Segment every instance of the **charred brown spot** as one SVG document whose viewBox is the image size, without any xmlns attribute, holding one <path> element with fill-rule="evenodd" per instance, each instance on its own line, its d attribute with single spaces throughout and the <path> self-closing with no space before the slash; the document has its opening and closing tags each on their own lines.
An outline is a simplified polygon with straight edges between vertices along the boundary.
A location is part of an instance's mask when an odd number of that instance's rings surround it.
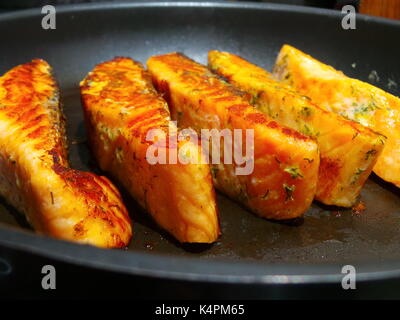
<svg viewBox="0 0 400 320">
<path fill-rule="evenodd" d="M 76 202 L 71 205 L 83 206 L 82 213 L 88 215 L 84 219 L 72 226 L 72 230 L 78 238 L 87 236 L 89 226 L 86 220 L 91 217 L 106 219 L 112 227 L 120 224 L 125 231 L 128 226 L 126 218 L 122 218 L 123 214 L 127 215 L 126 209 L 120 207 L 120 201 L 108 201 L 108 196 L 115 200 L 111 193 L 115 193 L 116 200 L 121 199 L 116 189 L 111 187 L 109 183 L 94 175 L 69 168 L 68 165 L 62 113 L 58 103 L 58 89 L 54 79 L 51 74 L 51 68 L 45 61 L 35 60 L 29 63 L 14 68 L 1 78 L 1 86 L 5 93 L 1 98 L 0 103 L 2 107 L 0 111 L 6 117 L 13 129 L 16 128 L 16 135 L 18 139 L 33 142 L 28 147 L 31 151 L 33 146 L 41 150 L 39 160 L 43 162 L 43 166 L 49 166 L 58 177 L 54 183 L 61 183 L 61 187 L 67 192 L 73 194 Z M 53 205 L 62 194 L 57 189 L 49 191 L 48 200 Z"/>
<path fill-rule="evenodd" d="M 102 186 L 96 180 L 98 177 L 90 173 L 78 171 L 61 165 L 58 163 L 58 155 L 53 156 L 57 161 L 53 166 L 53 169 L 78 196 L 82 197 L 88 206 L 88 217 L 101 219 L 107 222 L 111 227 L 115 227 L 117 223 L 124 231 L 126 229 L 124 221 L 113 212 L 112 208 L 116 207 L 122 211 L 124 216 L 127 217 L 127 213 L 118 206 L 112 204 L 107 195 L 103 190 Z M 104 179 L 99 179 L 103 182 L 104 182 Z"/>
<path fill-rule="evenodd" d="M 125 242 L 122 241 L 120 236 L 117 234 L 113 234 L 114 247 L 115 246 L 117 248 L 122 248 L 126 246 Z"/>
<path fill-rule="evenodd" d="M 84 227 L 84 221 L 80 221 L 79 223 L 75 224 L 74 228 L 75 236 L 79 238 L 80 238 L 84 237 L 87 231 Z"/>
<path fill-rule="evenodd" d="M 279 124 L 278 123 L 274 121 L 270 121 L 267 125 L 269 128 L 273 128 L 274 129 L 279 128 Z"/>
<path fill-rule="evenodd" d="M 247 115 L 246 115 L 245 119 L 250 121 L 254 124 L 263 124 L 267 122 L 267 120 L 265 116 L 261 113 L 251 113 Z"/>
<path fill-rule="evenodd" d="M 52 149 L 47 152 L 52 156 L 54 165 L 59 165 L 60 163 L 60 155 L 59 150 L 58 150 L 55 148 Z"/>
<path fill-rule="evenodd" d="M 12 108 L 12 109 L 8 116 L 15 117 L 15 115 L 13 114 L 11 115 L 11 112 L 14 113 L 17 113 L 18 118 L 18 122 L 23 123 L 29 123 L 31 120 L 39 115 L 42 108 L 41 106 L 37 105 L 33 105 L 33 106 L 29 103 L 23 104 L 17 104 L 19 105 Z"/>
<path fill-rule="evenodd" d="M 229 97 L 227 96 L 226 96 L 227 90 L 224 88 L 217 90 L 206 93 L 205 94 L 206 97 L 213 97 L 222 96 Z"/>
<path fill-rule="evenodd" d="M 27 124 L 21 129 L 25 130 L 30 129 L 40 124 L 46 117 L 46 115 L 44 114 L 40 114 L 33 119 L 27 122 Z"/>
<path fill-rule="evenodd" d="M 320 160 L 319 175 L 319 180 L 322 181 L 328 182 L 330 183 L 324 185 L 323 195 L 320 196 L 328 196 L 331 194 L 332 190 L 335 186 L 335 182 L 339 174 L 341 167 L 339 163 L 341 163 L 336 159 L 332 159 L 323 157 L 322 156 Z"/>
<path fill-rule="evenodd" d="M 160 127 L 159 125 L 160 119 L 158 118 L 153 118 L 140 122 L 142 123 L 139 123 L 133 127 L 131 127 L 131 132 L 133 136 L 138 137 L 143 134 L 143 138 L 147 136 L 147 132 L 151 130 L 152 129 L 157 129 L 161 130 L 165 132 L 166 131 L 165 129 Z"/>
<path fill-rule="evenodd" d="M 237 104 L 230 106 L 228 109 L 229 112 L 234 113 L 238 115 L 243 115 L 249 106 L 245 104 Z"/>
<path fill-rule="evenodd" d="M 289 128 L 282 128 L 282 133 L 283 133 L 288 136 L 292 137 L 299 140 L 303 140 L 305 141 L 310 140 L 310 138 L 300 133 L 299 132 Z"/>
<path fill-rule="evenodd" d="M 47 132 L 48 132 L 48 128 L 45 126 L 39 126 L 39 127 L 35 129 L 35 130 L 28 134 L 28 137 L 32 139 L 36 139 L 42 136 Z"/>
<path fill-rule="evenodd" d="M 162 80 L 159 82 L 155 82 L 157 86 L 157 89 L 164 94 L 163 97 L 167 102 L 167 103 L 171 103 L 171 95 L 169 85 L 167 81 Z"/>
<path fill-rule="evenodd" d="M 230 95 L 232 96 L 226 96 L 215 98 L 212 99 L 216 102 L 225 102 L 236 101 L 238 97 Z"/>
<path fill-rule="evenodd" d="M 116 198 L 120 198 L 120 196 L 116 188 L 107 178 L 102 176 L 98 176 L 97 178 L 105 185 L 107 189 L 109 189 L 113 193 Z"/>
<path fill-rule="evenodd" d="M 130 128 L 134 127 L 135 126 L 142 125 L 142 123 L 146 120 L 148 120 L 156 115 L 159 115 L 160 113 L 159 109 L 151 109 L 144 112 L 138 116 L 134 118 L 129 122 L 127 127 Z"/>
<path fill-rule="evenodd" d="M 89 200 L 97 202 L 106 200 L 107 196 L 102 190 L 101 186 L 95 181 L 95 175 L 89 173 L 83 172 L 69 168 L 61 164 L 61 158 L 58 150 L 54 148 L 48 152 L 53 158 L 53 164 L 52 168 L 56 174 L 57 174 L 65 181 L 67 185 L 73 186 L 72 190 L 75 190 L 84 197 Z"/>
</svg>

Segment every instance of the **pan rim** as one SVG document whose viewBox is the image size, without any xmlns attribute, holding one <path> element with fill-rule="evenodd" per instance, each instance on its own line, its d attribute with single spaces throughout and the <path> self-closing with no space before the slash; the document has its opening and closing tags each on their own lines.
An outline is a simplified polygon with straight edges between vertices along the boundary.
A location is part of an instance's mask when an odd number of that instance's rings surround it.
<svg viewBox="0 0 400 320">
<path fill-rule="evenodd" d="M 0 223 L 0 245 L 10 249 L 22 251 L 35 255 L 75 265 L 136 276 L 173 280 L 181 280 L 195 282 L 228 283 L 237 284 L 262 285 L 271 284 L 287 285 L 335 283 L 340 284 L 345 274 L 340 273 L 342 265 L 331 263 L 312 264 L 276 263 L 265 265 L 250 261 L 245 262 L 237 261 L 232 265 L 232 260 L 221 258 L 200 260 L 196 257 L 168 256 L 164 254 L 127 251 L 120 249 L 104 249 L 82 244 L 56 239 L 13 227 L 4 228 L 4 223 Z M 373 281 L 400 278 L 400 261 L 392 262 L 382 270 L 377 270 L 376 264 L 368 262 L 360 264 L 349 261 L 347 265 L 357 265 L 357 282 Z M 201 269 L 201 273 L 197 271 L 188 272 L 188 270 Z M 214 268 L 214 272 L 209 271 L 211 264 Z"/>
<path fill-rule="evenodd" d="M 222 0 L 210 1 L 189 1 L 185 0 L 165 1 L 155 1 L 137 0 L 136 2 L 130 3 L 121 1 L 111 2 L 89 3 L 58 5 L 56 7 L 58 13 L 67 13 L 80 12 L 89 10 L 92 11 L 97 9 L 101 10 L 108 9 L 150 8 L 155 7 L 190 7 L 194 8 L 198 7 L 202 8 L 206 7 L 217 8 L 248 9 L 258 9 L 275 10 L 287 12 L 298 12 L 312 15 L 321 14 L 336 17 L 343 17 L 342 11 L 321 8 L 287 4 L 267 3 L 252 2 L 252 1 L 237 3 Z M 13 12 L 6 12 L 0 13 L 0 22 L 3 20 L 12 20 L 27 17 L 37 16 L 40 11 L 40 7 L 24 9 Z M 396 20 L 357 13 L 357 19 L 361 18 L 364 22 L 373 22 L 382 23 L 399 27 L 400 21 Z"/>
<path fill-rule="evenodd" d="M 8 226 L 0 222 L 0 245 L 10 248 L 78 265 L 139 276 L 178 280 L 250 284 L 282 284 L 329 283 L 340 283 L 343 277 L 338 263 L 304 264 L 289 263 L 268 265 L 250 261 L 244 262 L 220 258 L 212 259 L 200 259 L 196 257 L 169 256 L 158 253 L 134 252 L 124 252 L 116 250 L 107 250 L 73 243 L 42 236 L 29 231 Z M 57 6 L 57 12 L 63 14 L 88 11 L 122 9 L 171 7 L 194 8 L 227 8 L 245 10 L 253 9 L 258 10 L 291 12 L 312 15 L 320 15 L 339 18 L 343 16 L 340 11 L 280 4 L 247 2 L 243 3 L 221 2 L 195 2 L 191 1 L 163 2 L 147 2 L 125 3 L 126 2 L 64 5 Z M 400 277 L 400 261 L 386 261 L 384 267 L 379 267 L 373 262 L 357 263 L 358 268 L 357 281 L 381 280 Z M 40 7 L 16 12 L 0 14 L 0 22 L 40 16 Z M 396 27 L 400 27 L 400 21 L 363 15 L 357 15 L 363 21 Z"/>
</svg>

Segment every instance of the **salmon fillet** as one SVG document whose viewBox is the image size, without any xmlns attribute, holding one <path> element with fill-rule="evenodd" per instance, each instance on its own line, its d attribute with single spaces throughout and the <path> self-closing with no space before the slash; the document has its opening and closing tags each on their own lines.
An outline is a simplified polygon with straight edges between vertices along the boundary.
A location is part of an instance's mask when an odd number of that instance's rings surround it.
<svg viewBox="0 0 400 320">
<path fill-rule="evenodd" d="M 281 124 L 315 138 L 318 143 L 320 151 L 320 165 L 316 199 L 325 204 L 348 207 L 354 204 L 367 178 L 371 172 L 383 148 L 383 136 L 355 122 L 347 120 L 333 112 L 327 111 L 310 101 L 308 97 L 302 95 L 288 86 L 273 79 L 270 73 L 236 55 L 224 52 L 210 51 L 208 57 L 209 67 L 218 74 L 222 76 L 232 84 L 251 94 L 251 102 L 256 108 Z"/>
<path fill-rule="evenodd" d="M 140 63 L 128 58 L 116 58 L 113 60 L 97 65 L 81 83 L 81 96 L 92 150 L 102 169 L 109 172 L 115 177 L 129 190 L 131 194 L 151 215 L 160 226 L 168 231 L 181 242 L 189 242 L 210 243 L 216 241 L 219 235 L 219 224 L 209 164 L 204 163 L 197 164 L 192 161 L 186 164 L 178 163 L 149 163 L 148 150 L 157 143 L 162 150 L 169 154 L 183 151 L 191 157 L 200 161 L 204 156 L 199 146 L 186 140 L 171 144 L 169 139 L 177 130 L 176 126 L 171 122 L 167 103 L 157 93 L 151 83 L 151 79 Z M 166 135 L 160 136 L 158 141 L 149 141 L 148 135 L 151 130 L 158 130 Z"/>
<path fill-rule="evenodd" d="M 64 120 L 59 100 L 59 90 L 51 72 L 51 68 L 45 61 L 37 59 L 29 63 L 15 67 L 0 78 L 0 193 L 11 205 L 24 214 L 31 225 L 38 232 L 58 238 L 105 247 L 126 247 L 132 235 L 130 220 L 117 190 L 107 178 L 71 169 L 68 163 Z"/>
<path fill-rule="evenodd" d="M 386 92 L 367 83 L 347 77 L 341 72 L 316 60 L 291 46 L 285 45 L 281 50 L 276 62 L 273 74 L 276 79 L 282 81 L 307 95 L 316 103 L 326 109 L 337 113 L 348 119 L 358 122 L 387 137 L 384 148 L 375 165 L 373 171 L 383 179 L 400 187 L 400 99 Z"/>
<path fill-rule="evenodd" d="M 182 128 L 191 127 L 200 133 L 204 129 L 230 130 L 239 129 L 243 136 L 241 141 L 245 141 L 244 136 L 247 128 L 254 131 L 254 156 L 245 161 L 253 163 L 253 171 L 249 174 L 236 174 L 237 163 L 224 163 L 221 151 L 221 161 L 212 167 L 215 187 L 234 200 L 238 201 L 255 213 L 264 218 L 277 219 L 289 219 L 299 217 L 308 209 L 315 195 L 319 163 L 319 155 L 317 145 L 312 139 L 290 129 L 282 127 L 251 106 L 239 91 L 230 86 L 211 73 L 205 66 L 199 64 L 179 53 L 173 53 L 149 58 L 147 64 L 156 87 L 164 94 L 170 106 L 172 119 L 178 119 L 178 125 Z"/>
</svg>

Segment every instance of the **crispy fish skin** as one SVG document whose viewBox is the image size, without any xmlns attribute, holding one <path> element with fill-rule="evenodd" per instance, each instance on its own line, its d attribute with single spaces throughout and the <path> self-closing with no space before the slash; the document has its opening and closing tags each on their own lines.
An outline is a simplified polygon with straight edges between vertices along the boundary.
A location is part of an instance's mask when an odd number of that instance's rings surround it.
<svg viewBox="0 0 400 320">
<path fill-rule="evenodd" d="M 69 168 L 63 116 L 59 100 L 59 90 L 51 72 L 51 68 L 44 60 L 36 59 L 31 62 L 15 67 L 0 78 L 0 193 L 8 202 L 25 215 L 36 231 L 54 237 L 108 248 L 127 246 L 132 236 L 132 231 L 129 216 L 118 191 L 107 178 Z"/>
<path fill-rule="evenodd" d="M 150 164 L 146 157 L 147 149 L 154 144 L 146 138 L 150 129 L 157 129 L 165 133 L 166 139 L 164 144 L 167 152 L 187 150 L 190 155 L 199 158 L 204 157 L 200 147 L 188 141 L 181 141 L 176 145 L 169 143 L 169 130 L 177 131 L 176 126 L 171 122 L 167 103 L 154 89 L 150 77 L 141 64 L 123 57 L 97 65 L 81 83 L 81 94 L 91 147 L 102 169 L 110 172 L 129 190 L 131 194 L 151 215 L 160 226 L 168 231 L 181 242 L 202 243 L 211 243 L 217 240 L 220 233 L 214 192 L 209 165 L 204 160 L 202 164 L 183 164 L 179 162 L 175 164 Z"/>
<path fill-rule="evenodd" d="M 317 140 L 320 150 L 320 168 L 316 199 L 328 205 L 332 205 L 348 207 L 354 205 L 364 183 L 371 172 L 383 148 L 382 140 L 383 136 L 355 122 L 347 120 L 332 112 L 327 111 L 311 102 L 309 98 L 292 89 L 288 86 L 274 80 L 270 73 L 238 56 L 226 52 L 210 51 L 208 55 L 209 66 L 213 71 L 227 79 L 230 83 L 251 94 L 251 102 L 256 108 L 281 124 L 289 127 L 302 133 L 313 137 Z"/>
<path fill-rule="evenodd" d="M 384 148 L 375 165 L 373 171 L 383 179 L 400 187 L 400 99 L 380 89 L 369 84 L 355 79 L 349 78 L 339 71 L 318 61 L 310 56 L 286 44 L 281 50 L 275 65 L 273 74 L 275 78 L 293 87 L 307 95 L 320 106 L 326 109 L 337 113 L 351 120 L 358 122 L 387 137 Z"/>
<path fill-rule="evenodd" d="M 289 219 L 299 217 L 308 209 L 315 195 L 319 162 L 319 155 L 316 143 L 311 139 L 290 129 L 281 127 L 250 105 L 240 92 L 222 81 L 208 70 L 205 66 L 201 65 L 179 53 L 173 53 L 164 55 L 151 57 L 147 64 L 156 86 L 165 96 L 170 106 L 172 118 L 177 119 L 180 127 L 192 127 L 198 132 L 202 129 L 241 129 L 243 133 L 247 129 L 254 129 L 254 171 L 249 175 L 235 175 L 236 164 L 223 164 L 223 158 L 220 164 L 213 165 L 214 183 L 218 189 L 233 199 L 240 202 L 261 217 L 273 219 Z M 297 176 L 291 175 L 290 170 L 298 172 Z"/>
</svg>

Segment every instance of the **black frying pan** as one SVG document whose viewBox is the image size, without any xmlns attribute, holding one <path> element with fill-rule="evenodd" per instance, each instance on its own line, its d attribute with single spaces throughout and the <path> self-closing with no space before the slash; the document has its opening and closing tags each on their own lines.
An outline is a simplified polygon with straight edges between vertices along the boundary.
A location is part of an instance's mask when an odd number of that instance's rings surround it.
<svg viewBox="0 0 400 320">
<path fill-rule="evenodd" d="M 399 42 L 400 22 L 358 15 L 356 30 L 343 30 L 340 25 L 343 15 L 339 12 L 290 6 L 246 3 L 162 3 L 107 4 L 57 7 L 57 30 L 42 30 L 40 9 L 0 15 L 0 72 L 3 73 L 14 66 L 38 57 L 45 59 L 53 66 L 60 84 L 67 117 L 71 164 L 78 169 L 97 171 L 95 163 L 87 149 L 78 89 L 78 83 L 96 63 L 118 56 L 129 56 L 143 62 L 151 55 L 179 51 L 200 62 L 206 63 L 207 51 L 213 49 L 224 50 L 238 54 L 270 70 L 282 44 L 289 43 L 342 70 L 348 75 L 367 81 L 372 70 L 378 73 L 380 80 L 374 84 L 396 95 L 400 94 Z M 325 207 L 315 202 L 303 219 L 290 224 L 276 223 L 258 218 L 222 195 L 218 196 L 223 235 L 215 245 L 181 245 L 157 227 L 129 196 L 125 194 L 125 200 L 134 222 L 134 237 L 128 250 L 106 250 L 60 241 L 38 235 L 31 231 L 22 217 L 2 200 L 0 204 L 0 250 L 8 253 L 6 257 L 25 257 L 40 256 L 78 265 L 138 276 L 220 283 L 249 284 L 328 283 L 340 284 L 342 267 L 350 263 L 356 267 L 358 281 L 400 278 L 400 191 L 372 175 L 360 196 L 368 208 L 360 214 L 339 208 Z M 0 252 L 0 275 L 10 274 L 10 262 Z M 398 82 L 397 88 L 391 81 Z"/>
</svg>

